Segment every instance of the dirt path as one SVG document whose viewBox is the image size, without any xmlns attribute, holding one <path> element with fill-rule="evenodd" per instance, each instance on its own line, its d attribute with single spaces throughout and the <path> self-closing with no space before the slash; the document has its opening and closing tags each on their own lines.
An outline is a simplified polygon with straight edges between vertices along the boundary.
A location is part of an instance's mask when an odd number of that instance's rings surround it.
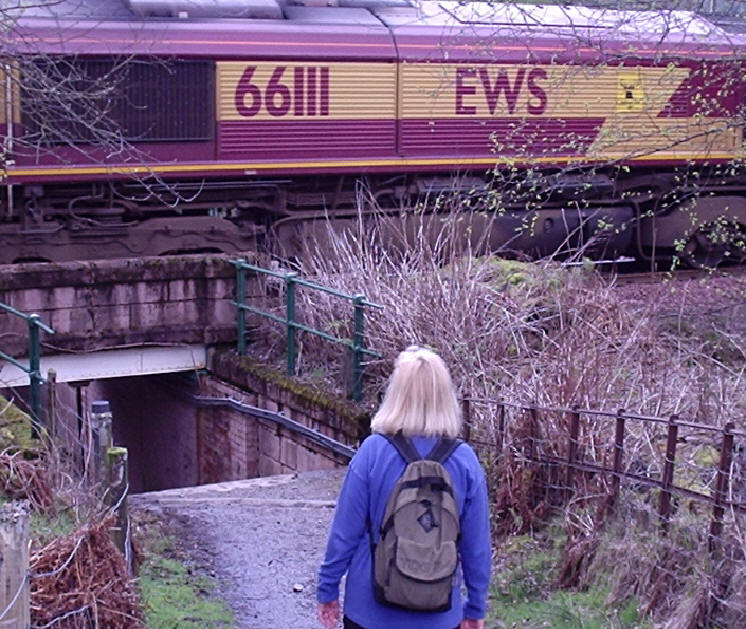
<svg viewBox="0 0 746 629">
<path fill-rule="evenodd" d="M 318 629 L 315 613 L 315 575 L 322 557 L 337 495 L 345 470 L 331 472 L 312 472 L 135 495 L 131 497 L 132 509 L 147 511 L 166 520 L 184 541 L 184 547 L 197 570 L 213 575 L 219 584 L 217 594 L 229 604 L 234 613 L 238 629 L 285 627 L 292 629 Z"/>
</svg>

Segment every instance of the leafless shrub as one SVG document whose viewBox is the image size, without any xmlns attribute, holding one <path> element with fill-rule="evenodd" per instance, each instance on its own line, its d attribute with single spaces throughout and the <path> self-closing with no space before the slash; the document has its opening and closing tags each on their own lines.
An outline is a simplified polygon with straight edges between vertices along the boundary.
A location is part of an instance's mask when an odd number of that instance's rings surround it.
<svg viewBox="0 0 746 629">
<path fill-rule="evenodd" d="M 679 415 L 715 425 L 732 418 L 743 429 L 743 356 L 738 353 L 742 317 L 729 322 L 701 309 L 718 310 L 741 299 L 742 281 L 730 279 L 705 285 L 680 285 L 673 280 L 646 293 L 616 286 L 613 280 L 587 268 L 566 269 L 550 261 L 527 264 L 487 256 L 480 238 L 465 237 L 472 223 L 455 209 L 435 214 L 429 222 L 415 221 L 406 213 L 399 217 L 362 215 L 354 229 L 337 230 L 331 221 L 322 239 L 308 241 L 303 269 L 307 278 L 350 295 L 359 293 L 385 309 L 366 311 L 365 344 L 384 356 L 366 363 L 367 404 L 373 407 L 384 388 L 393 360 L 401 349 L 413 343 L 434 347 L 450 366 L 460 394 L 483 400 L 505 399 L 522 405 L 595 408 L 651 415 Z M 676 617 L 684 624 L 741 613 L 736 601 L 738 582 L 729 578 L 719 611 L 713 606 L 716 590 L 696 583 L 714 584 L 714 571 L 703 563 L 709 512 L 693 506 L 675 508 L 669 536 L 660 535 L 653 491 L 648 486 L 624 492 L 616 511 L 607 500 L 608 480 L 593 474 L 578 474 L 573 488 L 575 499 L 563 507 L 569 539 L 557 583 L 582 588 L 612 563 L 620 564 L 610 581 L 614 600 L 638 596 L 652 618 Z M 497 528 L 501 534 L 529 532 L 559 506 L 537 496 L 536 488 L 558 482 L 551 468 L 533 465 L 520 456 L 495 457 L 487 446 L 481 449 L 489 476 Z M 665 450 L 665 425 L 642 422 L 627 425 L 625 464 L 637 473 L 659 479 Z M 351 306 L 326 294 L 299 292 L 298 312 L 304 323 L 348 339 L 351 335 Z M 681 484 L 712 489 L 717 444 L 691 433 L 679 449 Z M 568 434 L 564 416 L 539 413 L 532 428 L 526 412 L 516 413 L 511 425 L 514 440 L 531 430 L 544 455 L 563 456 Z M 338 347 L 308 336 L 301 336 L 300 374 L 308 377 L 322 371 L 328 379 L 345 370 L 345 357 Z M 585 417 L 581 421 L 579 447 L 588 459 L 609 464 L 614 450 L 609 423 Z M 473 404 L 470 420 L 473 438 L 485 444 L 495 443 L 495 404 Z M 738 574 L 746 547 L 743 537 L 731 535 L 728 571 Z M 733 516 L 725 527 L 730 530 L 739 523 Z"/>
</svg>

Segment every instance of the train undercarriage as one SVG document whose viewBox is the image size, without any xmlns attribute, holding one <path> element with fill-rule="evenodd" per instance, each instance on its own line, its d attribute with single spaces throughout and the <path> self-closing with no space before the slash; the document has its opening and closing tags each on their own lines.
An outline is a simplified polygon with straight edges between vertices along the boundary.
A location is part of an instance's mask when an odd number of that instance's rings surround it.
<svg viewBox="0 0 746 629">
<path fill-rule="evenodd" d="M 331 232 L 377 229 L 382 243 L 393 248 L 407 248 L 416 237 L 438 243 L 446 226 L 458 249 L 478 254 L 491 253 L 522 259 L 548 257 L 608 260 L 625 256 L 654 263 L 678 258 L 693 267 L 740 263 L 745 259 L 746 177 L 724 172 L 648 172 L 640 173 L 553 173 L 479 176 L 472 174 L 453 176 L 434 175 L 287 177 L 169 183 L 140 181 L 92 182 L 65 186 L 54 184 L 8 187 L 0 211 L 0 263 L 47 262 L 207 252 L 235 253 L 262 250 L 287 258 L 301 258 L 308 247 L 324 247 Z"/>
</svg>

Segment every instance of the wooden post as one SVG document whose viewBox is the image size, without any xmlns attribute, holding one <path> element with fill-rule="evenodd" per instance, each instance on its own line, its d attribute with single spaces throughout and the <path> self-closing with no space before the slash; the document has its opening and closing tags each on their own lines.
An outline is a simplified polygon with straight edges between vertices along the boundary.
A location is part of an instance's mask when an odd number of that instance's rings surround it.
<svg viewBox="0 0 746 629">
<path fill-rule="evenodd" d="M 570 415 L 569 436 L 568 440 L 567 461 L 565 485 L 566 499 L 569 499 L 574 492 L 574 467 L 577 460 L 579 434 L 580 428 L 580 413 L 575 405 Z"/>
<path fill-rule="evenodd" d="M 93 472 L 91 480 L 99 487 L 103 486 L 107 479 L 106 453 L 113 445 L 112 422 L 112 415 L 108 401 L 94 401 L 91 405 L 91 413 L 90 418 L 92 434 L 92 464 Z"/>
<path fill-rule="evenodd" d="M 13 502 L 0 506 L 0 629 L 29 629 L 31 625 L 30 616 L 29 559 L 29 529 L 28 508 L 25 503 Z"/>
<path fill-rule="evenodd" d="M 53 442 L 58 438 L 57 415 L 56 384 L 56 371 L 53 369 L 49 369 L 47 373 L 47 424 L 49 436 Z"/>
<path fill-rule="evenodd" d="M 130 530 L 127 504 L 128 484 L 128 450 L 123 447 L 109 447 L 106 452 L 107 490 L 105 497 L 105 504 L 112 509 L 115 516 L 115 524 L 110 530 L 110 535 L 115 544 L 124 555 L 127 562 L 128 569 L 131 573 Z"/>
<path fill-rule="evenodd" d="M 675 414 L 669 418 L 667 439 L 666 456 L 663 473 L 659 510 L 659 514 L 662 531 L 665 535 L 667 533 L 670 520 L 671 510 L 671 488 L 673 481 L 678 430 L 677 421 L 679 417 Z"/>
</svg>

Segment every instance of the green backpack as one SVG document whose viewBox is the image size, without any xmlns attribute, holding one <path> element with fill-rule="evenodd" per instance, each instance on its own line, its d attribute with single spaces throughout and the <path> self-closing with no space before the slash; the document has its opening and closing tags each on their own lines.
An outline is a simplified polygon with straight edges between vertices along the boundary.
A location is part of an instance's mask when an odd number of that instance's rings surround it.
<svg viewBox="0 0 746 629">
<path fill-rule="evenodd" d="M 450 475 L 442 465 L 462 442 L 457 440 L 441 438 L 426 457 L 421 457 L 412 442 L 400 433 L 386 437 L 394 446 L 407 464 L 403 473 L 391 492 L 379 531 L 379 539 L 373 550 L 375 599 L 380 603 L 405 609 L 426 612 L 442 612 L 450 609 L 455 576 L 459 564 L 458 545 L 461 521 Z"/>
</svg>

